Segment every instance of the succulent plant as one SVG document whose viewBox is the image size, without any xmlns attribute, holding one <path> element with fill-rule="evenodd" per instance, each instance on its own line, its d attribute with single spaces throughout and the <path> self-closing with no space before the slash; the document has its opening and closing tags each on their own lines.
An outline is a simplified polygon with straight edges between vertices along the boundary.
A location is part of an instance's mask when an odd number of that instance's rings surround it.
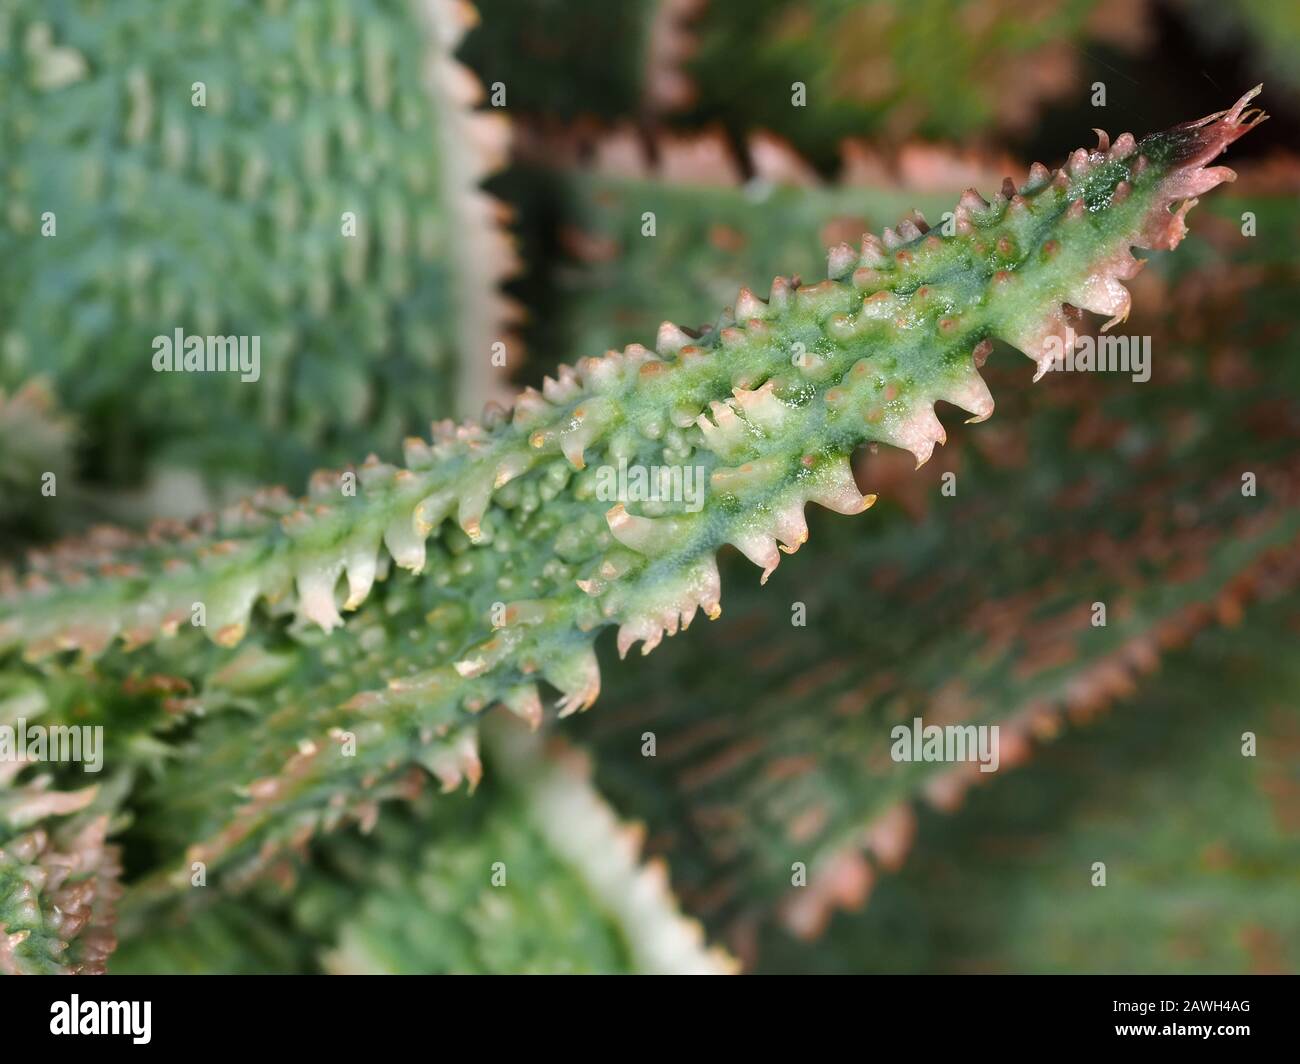
<svg viewBox="0 0 1300 1064">
<path fill-rule="evenodd" d="M 762 570 L 762 582 L 808 539 L 807 502 L 852 515 L 872 505 L 856 484 L 849 458 L 862 444 L 890 444 L 922 466 L 947 436 L 934 405 L 946 401 L 983 422 L 994 406 L 979 369 L 998 340 L 1020 348 L 1043 374 L 1081 329 L 1078 307 L 1123 322 L 1131 306 L 1126 286 L 1142 265 L 1130 248 L 1172 249 L 1184 236 L 1186 213 L 1198 197 L 1234 175 L 1213 159 L 1260 120 L 1249 92 L 1228 110 L 1136 141 L 1129 133 L 1076 152 L 1055 172 L 1036 164 L 1020 186 L 1009 179 L 990 203 L 971 189 L 935 230 L 916 214 L 880 235 L 830 249 L 828 278 L 813 285 L 777 277 L 766 301 L 744 288 L 712 329 L 697 334 L 667 322 L 659 328 L 655 353 L 637 344 L 582 361 L 473 424 L 436 423 L 431 440 L 407 439 L 402 468 L 372 458 L 359 467 L 316 474 L 304 501 L 273 490 L 188 525 L 161 523 L 142 535 L 105 529 L 32 555 L 21 573 L 4 574 L 0 645 L 10 706 L 31 704 L 49 722 L 101 723 L 134 812 L 155 827 L 156 869 L 136 885 L 134 904 L 144 909 L 202 878 L 238 886 L 349 816 L 370 823 L 382 798 L 413 795 L 424 767 L 448 789 L 479 778 L 476 715 L 498 702 L 533 724 L 542 716 L 539 679 L 559 689 L 561 717 L 591 706 L 601 689 L 594 639 L 613 626 L 620 655 L 639 643 L 644 653 L 722 604 L 717 551 L 730 544 Z M 0 920 L 12 936 L 49 921 L 41 899 L 15 888 L 0 899 Z M 674 498 L 621 498 L 617 475 L 635 467 L 678 478 Z M 27 946 L 30 965 L 59 964 L 59 940 Z"/>
</svg>

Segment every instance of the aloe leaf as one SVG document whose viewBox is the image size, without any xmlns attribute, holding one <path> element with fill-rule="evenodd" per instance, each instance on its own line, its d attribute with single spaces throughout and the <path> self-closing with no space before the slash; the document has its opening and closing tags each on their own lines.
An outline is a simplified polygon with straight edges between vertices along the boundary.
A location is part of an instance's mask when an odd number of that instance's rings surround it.
<svg viewBox="0 0 1300 1064">
<path fill-rule="evenodd" d="M 777 933 L 767 938 L 762 956 L 766 970 L 1135 973 L 1237 972 L 1263 974 L 1293 972 L 1300 963 L 1300 928 L 1294 898 L 1300 854 L 1295 835 L 1297 816 L 1294 752 L 1300 739 L 1293 700 L 1300 677 L 1287 647 L 1294 638 L 1295 594 L 1259 610 L 1242 628 L 1209 630 L 1174 656 L 1126 710 L 1047 749 L 1021 772 L 975 794 L 957 816 L 923 815 L 914 855 L 899 875 L 882 878 L 865 913 L 838 915 L 813 961 L 806 948 Z M 1105 865 L 1105 886 L 1097 885 L 1097 862 Z"/>
<path fill-rule="evenodd" d="M 346 609 L 365 601 L 383 553 L 414 573 L 426 569 L 430 534 L 453 522 L 470 544 L 510 553 L 512 532 L 521 532 L 536 559 L 540 541 L 554 543 L 558 511 L 605 518 L 589 538 L 610 551 L 585 578 L 587 603 L 566 578 L 539 581 L 556 594 L 511 627 L 545 627 L 554 611 L 581 629 L 618 621 L 621 645 L 658 639 L 701 606 L 711 614 L 719 607 L 712 553 L 735 539 L 766 571 L 804 540 L 801 511 L 808 500 L 853 514 L 869 505 L 852 486 L 846 458 L 861 443 L 885 443 L 912 452 L 920 465 L 946 436 L 932 405 L 942 399 L 984 421 L 993 405 L 976 367 L 995 337 L 1017 345 L 1045 372 L 1056 342 L 1073 338 L 1070 304 L 1123 321 L 1132 302 L 1123 284 L 1141 269 L 1130 247 L 1172 248 L 1181 240 L 1194 198 L 1235 175 L 1209 163 L 1257 120 L 1251 91 L 1229 110 L 1137 142 L 1130 134 L 1077 152 L 1054 174 L 1038 167 L 1019 191 L 1009 183 L 991 204 L 973 192 L 957 204 L 953 236 L 922 230 L 918 219 L 830 251 L 831 278 L 810 286 L 778 278 L 767 302 L 744 290 L 713 332 L 698 338 L 667 322 L 660 328 L 657 356 L 636 345 L 566 370 L 541 393 L 525 392 L 508 420 L 439 428 L 432 446 L 412 439 L 404 470 L 371 461 L 359 471 L 360 493 L 347 497 L 348 480 L 318 473 L 313 498 L 298 506 L 272 492 L 172 538 L 165 529 L 140 541 L 111 535 L 37 556 L 29 567 L 29 589 L 11 585 L 0 640 L 34 658 L 65 648 L 96 655 L 119 636 L 134 646 L 175 630 L 197 601 L 210 606 L 209 635 L 230 646 L 242 639 L 257 601 L 290 602 L 301 617 L 327 630 L 340 624 L 335 585 L 347 575 Z M 695 456 L 710 476 L 711 497 L 702 512 L 642 516 L 600 505 L 586 452 L 608 460 L 647 459 L 668 467 Z M 463 661 L 461 673 L 491 668 L 507 636 Z M 554 498 L 510 523 L 509 510 L 531 510 L 522 497 L 527 486 Z M 597 554 L 560 542 L 559 561 Z M 503 511 L 498 545 L 491 511 Z"/>
<path fill-rule="evenodd" d="M 229 492 L 278 477 L 298 482 L 319 464 L 354 457 L 377 433 L 394 440 L 435 416 L 464 415 L 502 392 L 502 374 L 491 362 L 491 343 L 508 340 L 512 310 L 497 288 L 513 264 L 498 205 L 479 189 L 481 179 L 502 164 L 508 135 L 501 115 L 479 111 L 480 88 L 453 56 L 473 9 L 451 0 L 297 5 L 251 3 L 45 4 L 21 0 L 0 10 L 0 90 L 5 94 L 0 252 L 0 383 L 9 388 L 40 370 L 86 433 L 86 473 L 118 486 L 145 478 L 155 467 L 197 469 Z M 255 380 L 240 372 L 154 372 L 155 338 L 173 339 L 178 328 L 185 337 L 258 341 Z M 21 486 L 38 498 L 39 481 Z"/>
</svg>

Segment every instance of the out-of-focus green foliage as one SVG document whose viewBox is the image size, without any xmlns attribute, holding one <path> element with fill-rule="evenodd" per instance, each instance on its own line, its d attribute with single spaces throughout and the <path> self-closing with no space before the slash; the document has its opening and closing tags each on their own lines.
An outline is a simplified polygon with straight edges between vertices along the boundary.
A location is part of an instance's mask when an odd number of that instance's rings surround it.
<svg viewBox="0 0 1300 1064">
<path fill-rule="evenodd" d="M 1270 79 L 1269 86 L 1289 95 L 1289 104 L 1293 112 L 1300 101 L 1300 7 L 1288 0 L 1239 0 L 1231 4 L 1215 3 L 1211 0 L 1182 0 L 1192 22 L 1208 46 L 1219 48 L 1245 45 L 1251 58 L 1259 63 L 1263 74 Z"/>
<path fill-rule="evenodd" d="M 586 114 L 611 118 L 638 112 L 646 105 L 653 29 L 666 0 L 622 0 L 616 3 L 585 4 L 558 0 L 494 0 L 484 7 L 482 25 L 468 37 L 461 57 L 479 74 L 490 92 L 504 90 L 504 105 L 514 112 L 565 122 Z"/>
<path fill-rule="evenodd" d="M 201 949 L 218 949 L 218 963 L 245 970 L 290 971 L 322 966 L 325 971 L 373 973 L 519 973 L 722 972 L 735 967 L 730 957 L 704 946 L 701 926 L 680 915 L 661 864 L 641 864 L 641 835 L 635 828 L 621 824 L 590 784 L 586 759 L 562 748 L 546 750 L 539 737 L 525 735 L 517 728 L 492 728 L 492 776 L 472 800 L 427 797 L 387 813 L 369 833 L 345 832 L 318 843 L 300 882 L 265 885 L 242 899 L 215 899 L 198 890 L 161 917 L 130 921 L 139 931 L 114 970 L 170 972 L 211 968 L 214 961 L 198 959 Z M 234 940 L 247 934 L 251 948 L 240 950 Z"/>
<path fill-rule="evenodd" d="M 17 538 L 48 533 L 56 523 L 51 510 L 57 505 L 59 480 L 66 491 L 73 466 L 72 458 L 75 430 L 70 418 L 60 410 L 47 382 L 36 378 L 20 386 L 10 395 L 0 390 L 0 487 L 0 534 Z"/>
<path fill-rule="evenodd" d="M 0 6 L 0 80 L 4 94 L 0 165 L 0 385 L 10 387 L 36 372 L 46 373 L 83 430 L 86 472 L 95 478 L 130 483 L 155 464 L 197 467 L 213 478 L 247 483 L 284 477 L 297 486 L 320 463 L 354 457 L 456 409 L 460 307 L 479 308 L 461 288 L 463 227 L 474 222 L 446 160 L 451 151 L 473 161 L 482 149 L 464 139 L 450 150 L 439 139 L 464 105 L 428 66 L 446 45 L 402 0 L 282 2 L 10 2 Z M 259 337 L 260 380 L 246 384 L 237 374 L 153 372 L 154 339 L 179 329 L 187 336 Z"/>
<path fill-rule="evenodd" d="M 486 972 L 613 972 L 629 970 L 629 959 L 616 931 L 572 870 L 556 857 L 529 819 L 524 804 L 495 779 L 470 798 L 425 798 L 413 809 L 390 808 L 369 836 L 347 832 L 332 838 L 287 901 L 282 886 L 261 889 L 257 894 L 154 919 L 114 958 L 114 972 L 212 970 L 297 971 L 315 969 L 361 973 Z M 303 956 L 303 942 L 312 943 L 312 955 Z"/>
<path fill-rule="evenodd" d="M 1126 973 L 1131 972 L 1294 972 L 1300 965 L 1300 790 L 1295 773 L 1300 737 L 1294 699 L 1300 677 L 1292 650 L 1300 617 L 1295 596 L 1260 610 L 1247 628 L 1208 632 L 1165 662 L 1162 669 L 1122 711 L 1041 752 L 1029 766 L 975 793 L 959 815 L 922 817 L 915 852 L 901 874 L 881 877 L 865 913 L 838 917 L 812 959 L 784 936 L 771 936 L 763 963 L 770 970 Z M 1094 886 L 1095 861 L 1105 864 L 1105 886 Z M 1247 732 L 1255 738 L 1255 754 L 1244 756 Z"/>
<path fill-rule="evenodd" d="M 1031 6 L 1002 0 L 866 0 L 711 0 L 695 27 L 700 46 L 688 68 L 698 83 L 698 110 L 741 131 L 762 127 L 781 134 L 822 165 L 840 138 L 869 136 L 895 142 L 911 137 L 957 139 L 1031 125 L 1043 103 L 1074 89 L 1082 63 L 1078 50 L 1100 40 L 1126 45 L 1142 40 L 1147 31 L 1145 4 L 1109 5 L 1086 0 L 1047 0 Z"/>
</svg>

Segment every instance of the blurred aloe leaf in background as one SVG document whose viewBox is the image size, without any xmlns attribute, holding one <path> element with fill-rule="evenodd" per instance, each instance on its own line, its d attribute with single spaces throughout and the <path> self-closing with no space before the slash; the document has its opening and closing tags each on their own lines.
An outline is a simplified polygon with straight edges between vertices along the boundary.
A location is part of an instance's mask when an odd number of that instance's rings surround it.
<svg viewBox="0 0 1300 1064">
<path fill-rule="evenodd" d="M 477 189 L 482 177 L 503 162 L 508 137 L 502 116 L 475 112 L 481 89 L 450 54 L 473 18 L 451 0 L 416 6 L 396 0 L 253 3 L 38 3 L 10 0 L 0 7 L 0 78 L 6 86 L 0 176 L 5 224 L 0 231 L 0 384 L 11 390 L 33 374 L 44 374 L 81 431 L 80 474 L 96 485 L 131 486 L 165 468 L 198 471 L 206 484 L 247 486 L 278 478 L 298 486 L 313 468 L 390 442 L 446 414 L 475 412 L 502 388 L 490 368 L 490 342 L 506 339 L 511 310 L 495 287 L 513 265 L 498 206 Z M 261 366 L 255 384 L 233 373 L 154 373 L 154 337 L 190 336 L 259 337 Z M 203 501 L 173 497 L 151 499 L 183 511 Z"/>
</svg>

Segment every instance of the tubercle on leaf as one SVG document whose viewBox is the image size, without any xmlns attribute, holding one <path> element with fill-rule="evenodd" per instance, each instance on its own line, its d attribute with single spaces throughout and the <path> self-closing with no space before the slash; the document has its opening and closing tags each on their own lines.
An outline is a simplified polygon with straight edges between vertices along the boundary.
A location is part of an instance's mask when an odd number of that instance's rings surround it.
<svg viewBox="0 0 1300 1064">
<path fill-rule="evenodd" d="M 744 289 L 713 327 L 696 334 L 665 322 L 654 353 L 637 344 L 580 362 L 518 398 L 509 417 L 491 416 L 482 424 L 435 424 L 430 442 L 408 440 L 405 469 L 371 459 L 356 470 L 356 497 L 332 490 L 342 475 L 319 474 L 313 497 L 298 504 L 273 491 L 189 529 L 163 529 L 136 541 L 108 531 L 33 557 L 25 577 L 4 576 L 0 648 L 21 647 L 32 660 L 66 649 L 97 657 L 119 636 L 130 647 L 181 630 L 202 602 L 209 636 L 224 645 L 240 642 L 259 600 L 329 630 L 363 602 L 390 560 L 414 573 L 430 572 L 430 536 L 438 545 L 433 564 L 445 568 L 464 550 L 495 550 L 507 582 L 548 603 L 544 619 L 508 638 L 484 625 L 454 660 L 457 675 L 474 679 L 509 664 L 518 672 L 537 671 L 547 646 L 568 643 L 580 665 L 562 669 L 565 711 L 587 707 L 600 687 L 589 649 L 590 632 L 617 623 L 622 653 L 639 640 L 647 650 L 689 623 L 698 608 L 715 617 L 721 608 L 715 552 L 729 542 L 768 573 L 807 538 L 802 509 L 810 501 L 850 515 L 870 505 L 854 484 L 848 457 L 860 443 L 884 443 L 910 451 L 920 466 L 947 436 L 933 406 L 941 399 L 984 421 L 994 404 L 977 368 L 995 337 L 1020 348 L 1044 371 L 1051 356 L 1074 342 L 1075 306 L 1123 321 L 1129 307 L 1125 282 L 1141 267 L 1130 247 L 1175 247 L 1195 197 L 1234 175 L 1208 163 L 1262 118 L 1246 108 L 1256 88 L 1225 112 L 1138 141 L 1128 134 L 1076 152 L 1054 173 L 1037 164 L 1019 189 L 1009 180 L 990 202 L 969 191 L 956 206 L 954 233 L 932 230 L 915 214 L 856 250 L 831 249 L 831 277 L 810 286 L 777 277 L 765 302 Z M 652 469 L 697 469 L 711 487 L 698 510 L 674 501 L 605 499 L 597 478 L 621 460 Z M 481 613 L 500 591 L 484 582 L 465 589 Z M 574 543 L 564 539 L 568 528 L 587 529 Z"/>
</svg>

